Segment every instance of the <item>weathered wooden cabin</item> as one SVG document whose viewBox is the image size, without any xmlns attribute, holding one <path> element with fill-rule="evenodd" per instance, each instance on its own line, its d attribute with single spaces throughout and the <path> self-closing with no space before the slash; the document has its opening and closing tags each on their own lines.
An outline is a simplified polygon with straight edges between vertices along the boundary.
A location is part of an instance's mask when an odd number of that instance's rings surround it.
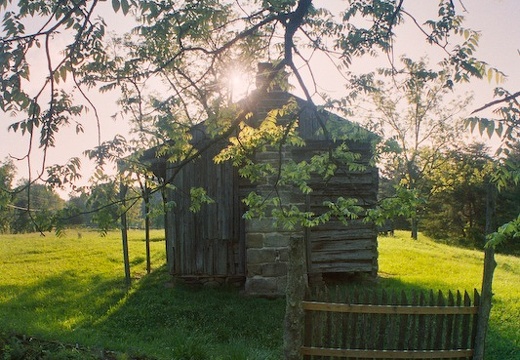
<svg viewBox="0 0 520 360">
<path fill-rule="evenodd" d="M 166 215 L 166 233 L 167 261 L 171 274 L 186 281 L 203 283 L 214 285 L 225 282 L 245 285 L 245 293 L 257 295 L 275 295 L 284 293 L 286 280 L 289 238 L 297 234 L 305 241 L 307 252 L 307 266 L 309 275 L 365 273 L 375 275 L 377 271 L 377 229 L 373 224 L 365 223 L 361 220 L 352 220 L 346 227 L 341 221 L 333 219 L 325 224 L 309 229 L 288 230 L 275 225 L 271 218 L 245 220 L 243 198 L 253 189 L 259 193 L 270 191 L 267 183 L 253 186 L 239 177 L 238 172 L 229 162 L 215 164 L 214 158 L 228 142 L 227 138 L 209 147 L 195 160 L 179 169 L 178 164 L 161 161 L 155 161 L 155 172 L 172 183 L 175 188 L 167 191 L 167 200 L 177 204 Z M 305 141 L 306 145 L 302 147 L 286 147 L 283 156 L 287 159 L 291 158 L 298 162 L 309 159 L 314 155 L 332 149 L 340 143 L 326 139 L 321 128 L 323 123 L 332 131 L 357 132 L 359 139 L 346 141 L 351 152 L 360 154 L 359 162 L 367 167 L 362 170 L 353 171 L 341 165 L 333 177 L 325 181 L 322 177 L 314 176 L 309 184 L 313 190 L 309 195 L 302 195 L 297 192 L 285 194 L 287 200 L 318 214 L 325 209 L 324 202 L 328 200 L 334 201 L 339 197 L 358 199 L 360 205 L 367 207 L 373 206 L 376 201 L 378 182 L 378 170 L 369 164 L 375 136 L 342 118 L 324 111 L 318 120 L 315 110 L 305 101 L 278 89 L 267 93 L 258 102 L 251 121 L 264 118 L 268 110 L 280 108 L 291 98 L 296 99 L 299 115 L 298 133 Z M 203 187 L 214 202 L 203 206 L 198 212 L 189 211 L 191 206 L 189 192 L 192 187 Z M 211 140 L 203 123 L 192 128 L 192 142 L 195 148 L 206 148 Z M 280 158 L 280 153 L 273 150 L 255 154 L 256 160 L 276 163 Z"/>
</svg>

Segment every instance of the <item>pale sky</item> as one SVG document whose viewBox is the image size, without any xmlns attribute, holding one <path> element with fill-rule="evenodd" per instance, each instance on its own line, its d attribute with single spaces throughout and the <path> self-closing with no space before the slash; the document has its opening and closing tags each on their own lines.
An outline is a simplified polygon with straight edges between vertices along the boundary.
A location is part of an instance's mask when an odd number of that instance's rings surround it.
<svg viewBox="0 0 520 360">
<path fill-rule="evenodd" d="M 466 19 L 464 26 L 481 32 L 480 46 L 475 56 L 508 75 L 507 81 L 500 85 L 512 91 L 520 91 L 520 9 L 520 0 L 463 0 L 462 3 L 468 12 L 463 13 Z M 57 137 L 57 147 L 49 151 L 47 164 L 64 163 L 69 157 L 80 156 L 84 165 L 84 176 L 87 180 L 92 168 L 82 156 L 83 150 L 97 146 L 97 131 L 93 112 L 91 111 L 84 116 L 85 132 L 78 135 L 71 129 L 65 129 Z M 407 20 L 407 26 L 399 32 L 395 48 L 396 59 L 404 53 L 415 58 L 428 55 L 432 63 L 435 57 L 436 50 L 427 45 L 422 34 L 414 28 L 411 21 Z M 104 95 L 92 95 L 101 117 L 102 140 L 110 140 L 116 133 L 125 133 L 125 123 L 115 122 L 110 118 L 117 110 L 115 106 L 116 96 Z M 17 157 L 23 156 L 27 150 L 27 137 L 21 137 L 19 133 L 7 132 L 7 126 L 14 121 L 8 114 L 1 114 L 2 122 L 0 129 L 0 160 L 10 155 Z M 438 0 L 408 0 L 403 4 L 406 10 L 416 15 L 419 23 L 436 15 Z M 482 80 L 472 82 L 464 91 L 470 90 L 475 94 L 474 109 L 492 100 L 493 89 L 497 84 Z M 342 89 L 335 80 L 338 76 L 330 74 L 330 65 L 315 67 L 319 76 L 321 89 L 331 92 L 332 96 L 342 96 Z M 40 171 L 37 165 L 42 161 L 38 155 L 37 140 L 35 138 L 33 154 L 33 176 Z M 380 66 L 382 60 L 365 60 L 354 65 L 365 72 L 372 69 L 365 69 L 366 65 Z M 19 177 L 27 177 L 27 164 L 17 163 Z M 342 1 L 336 0 L 321 1 L 332 8 L 341 8 Z M 460 1 L 454 0 L 461 10 Z"/>
</svg>

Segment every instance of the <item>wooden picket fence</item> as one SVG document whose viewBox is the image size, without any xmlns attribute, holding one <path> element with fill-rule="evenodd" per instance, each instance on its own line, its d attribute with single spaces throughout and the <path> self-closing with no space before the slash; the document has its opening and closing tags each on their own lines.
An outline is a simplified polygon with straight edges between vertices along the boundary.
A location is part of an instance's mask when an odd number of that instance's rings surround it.
<svg viewBox="0 0 520 360">
<path fill-rule="evenodd" d="M 328 291 L 317 294 L 307 294 L 307 300 L 302 303 L 305 314 L 304 346 L 300 350 L 305 359 L 332 359 L 336 358 L 351 359 L 472 359 L 474 350 L 478 308 L 480 301 L 480 294 L 474 289 L 473 300 L 467 292 L 463 294 L 448 292 L 447 296 L 440 291 L 402 293 L 381 291 L 344 293 L 336 291 L 332 294 Z"/>
</svg>

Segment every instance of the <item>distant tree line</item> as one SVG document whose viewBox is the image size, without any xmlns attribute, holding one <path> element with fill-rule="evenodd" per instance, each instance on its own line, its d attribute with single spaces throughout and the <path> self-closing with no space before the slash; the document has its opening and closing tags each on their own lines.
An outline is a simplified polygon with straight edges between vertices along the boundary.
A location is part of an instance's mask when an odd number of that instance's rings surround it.
<svg viewBox="0 0 520 360">
<path fill-rule="evenodd" d="M 16 168 L 12 160 L 6 159 L 0 163 L 0 233 L 15 233 L 46 232 L 55 230 L 56 224 L 60 224 L 59 229 L 75 227 L 82 227 L 97 228 L 105 231 L 119 227 L 119 221 L 122 211 L 126 212 L 128 225 L 131 228 L 144 228 L 145 205 L 141 197 L 136 196 L 136 201 L 127 208 L 117 207 L 118 186 L 112 182 L 102 183 L 79 189 L 71 195 L 68 200 L 64 200 L 52 187 L 39 183 L 33 183 L 30 187 L 27 180 L 21 180 L 13 185 L 16 173 Z M 164 218 L 161 211 L 162 207 L 162 199 L 159 192 L 150 196 L 150 227 L 155 228 L 164 228 Z M 140 190 L 136 187 L 133 191 L 138 194 Z"/>
<path fill-rule="evenodd" d="M 491 179 L 499 165 L 498 159 L 490 155 L 490 149 L 481 143 L 475 143 L 437 154 L 436 160 L 429 171 L 423 175 L 420 181 L 422 201 L 416 201 L 419 230 L 438 241 L 454 245 L 482 249 L 486 242 L 485 234 L 490 232 L 487 226 L 493 230 L 520 213 L 520 183 L 510 182 L 499 192 Z M 383 170 L 380 182 L 380 198 L 385 199 L 397 196 L 400 180 L 399 173 L 385 173 Z M 517 143 L 502 161 L 516 168 L 520 167 L 520 143 Z M 396 215 L 393 219 L 393 226 L 397 229 L 411 230 L 411 223 L 409 217 Z M 519 243 L 509 242 L 501 245 L 496 250 L 520 256 Z M 427 147 L 421 151 L 428 152 Z"/>
</svg>

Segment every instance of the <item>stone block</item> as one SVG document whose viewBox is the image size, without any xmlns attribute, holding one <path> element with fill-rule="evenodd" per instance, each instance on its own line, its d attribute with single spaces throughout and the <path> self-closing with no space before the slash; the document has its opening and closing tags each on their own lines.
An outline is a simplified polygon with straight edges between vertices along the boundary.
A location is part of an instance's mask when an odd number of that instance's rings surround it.
<svg viewBox="0 0 520 360">
<path fill-rule="evenodd" d="M 262 275 L 262 265 L 260 264 L 253 264 L 249 263 L 247 266 L 247 276 L 253 276 Z"/>
<path fill-rule="evenodd" d="M 260 249 L 247 249 L 247 260 L 248 264 L 262 264 L 267 263 L 288 262 L 288 248 L 262 248 Z"/>
<path fill-rule="evenodd" d="M 279 263 L 271 263 L 265 264 L 261 266 L 261 274 L 265 277 L 281 277 L 286 275 L 287 273 L 287 263 L 281 262 L 277 262 Z"/>
<path fill-rule="evenodd" d="M 280 257 L 279 251 L 272 249 L 262 248 L 260 249 L 247 249 L 247 260 L 248 264 L 256 264 L 271 263 L 276 261 L 276 259 Z"/>
<path fill-rule="evenodd" d="M 269 297 L 283 295 L 285 291 L 280 291 L 280 285 L 276 278 L 251 277 L 246 279 L 244 290 L 247 295 L 258 296 L 265 296 Z"/>
<path fill-rule="evenodd" d="M 272 232 L 274 233 L 266 233 L 263 238 L 263 246 L 266 247 L 288 247 L 289 245 L 289 240 L 291 235 L 292 234 L 288 233 Z"/>
<path fill-rule="evenodd" d="M 260 248 L 264 246 L 264 234 L 262 233 L 249 233 L 247 234 L 246 235 L 246 248 Z"/>
<path fill-rule="evenodd" d="M 277 251 L 277 256 L 276 261 L 279 262 L 288 262 L 289 258 L 289 249 L 287 248 L 279 248 Z"/>
</svg>

